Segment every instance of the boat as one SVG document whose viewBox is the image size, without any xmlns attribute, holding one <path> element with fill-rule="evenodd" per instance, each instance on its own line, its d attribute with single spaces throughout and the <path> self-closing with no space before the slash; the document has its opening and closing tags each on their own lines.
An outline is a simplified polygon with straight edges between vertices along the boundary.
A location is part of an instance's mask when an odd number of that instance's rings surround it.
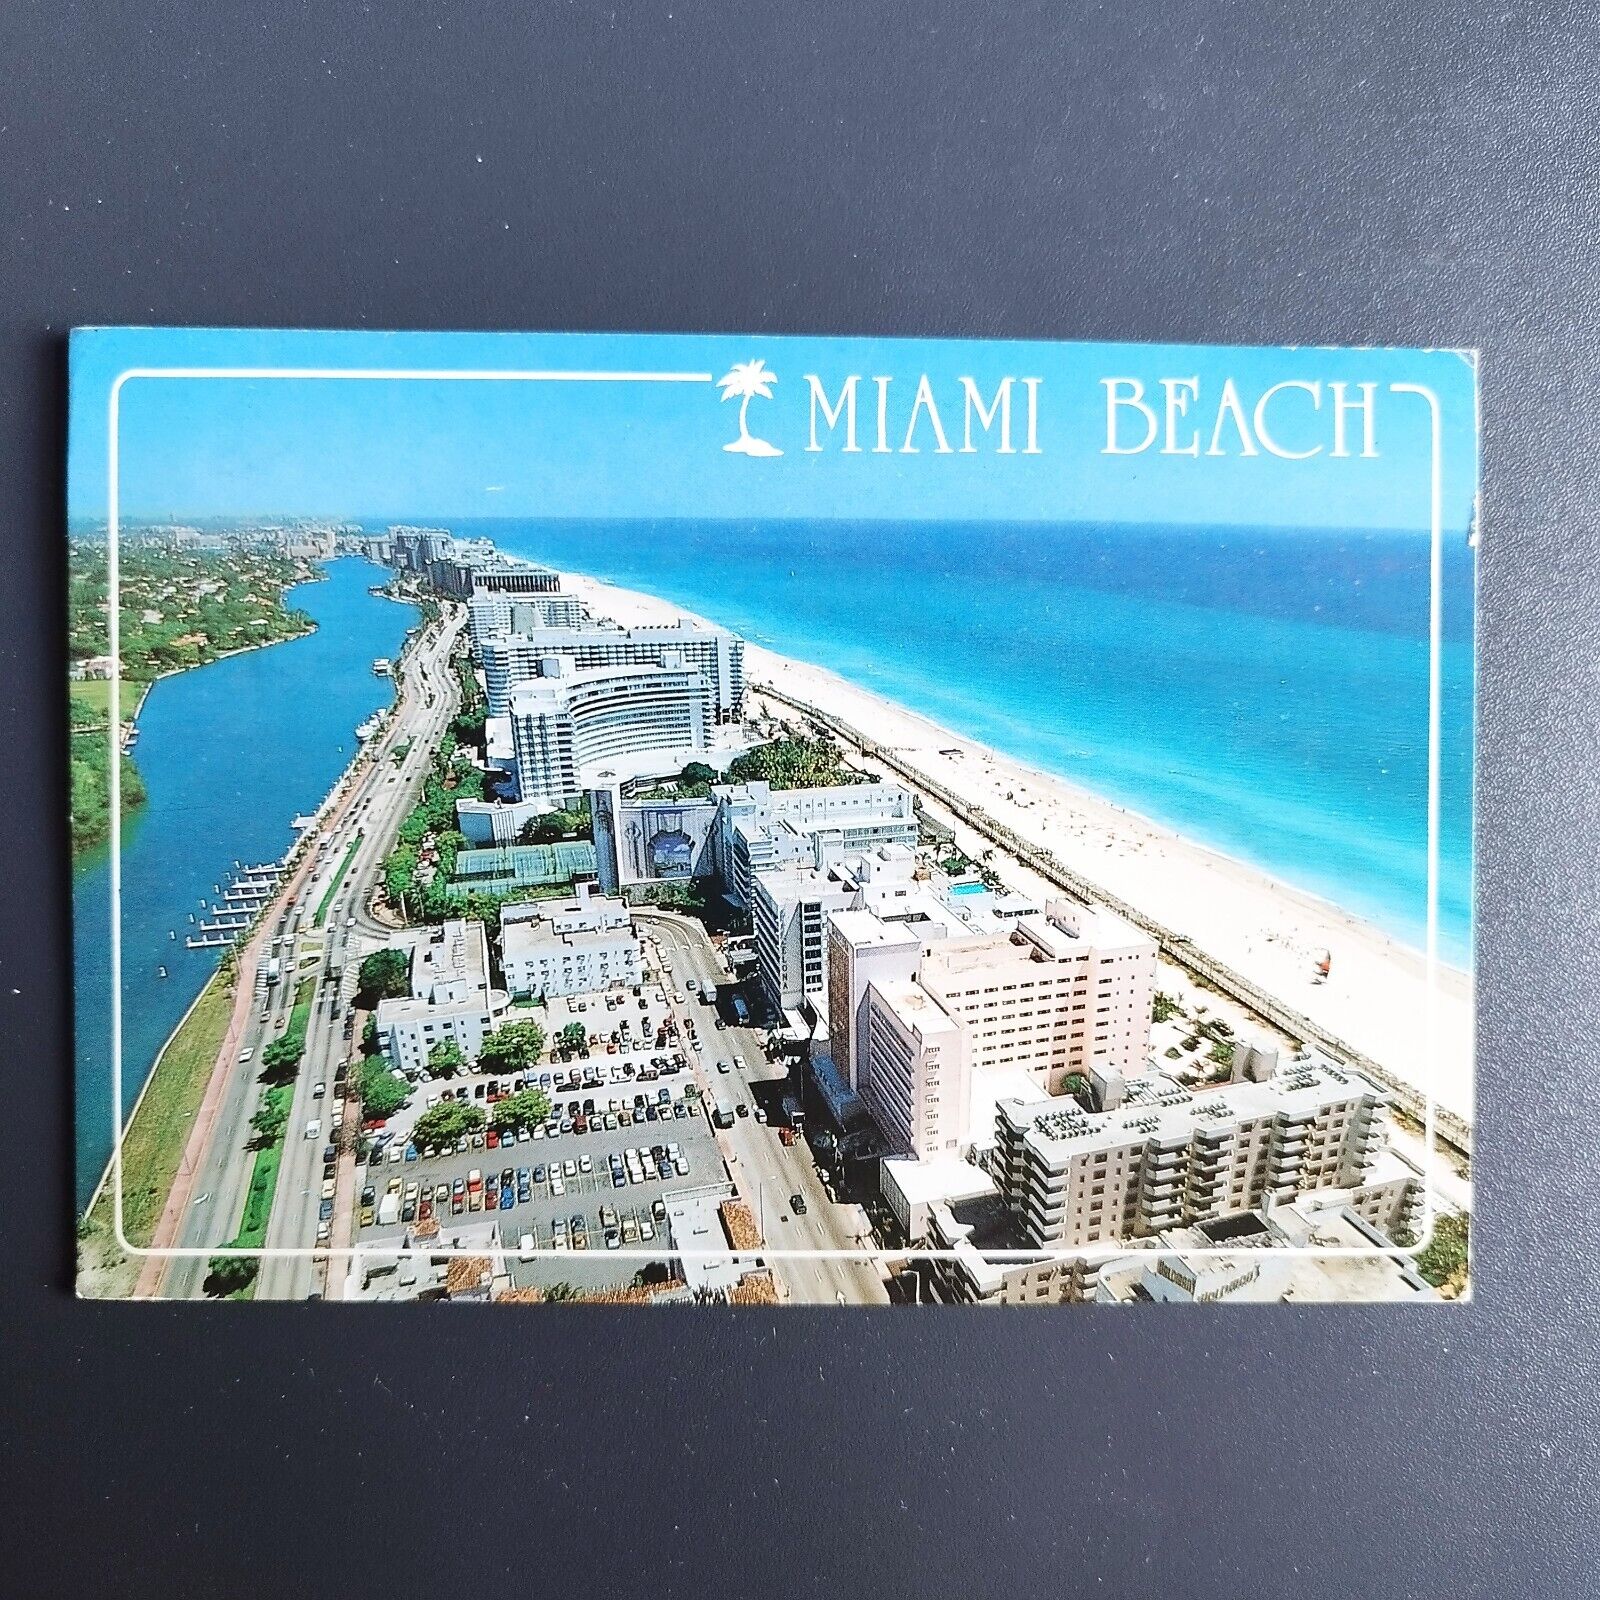
<svg viewBox="0 0 1600 1600">
<path fill-rule="evenodd" d="M 168 970 L 164 964 L 158 967 L 158 977 L 162 979 L 169 978 Z"/>
</svg>

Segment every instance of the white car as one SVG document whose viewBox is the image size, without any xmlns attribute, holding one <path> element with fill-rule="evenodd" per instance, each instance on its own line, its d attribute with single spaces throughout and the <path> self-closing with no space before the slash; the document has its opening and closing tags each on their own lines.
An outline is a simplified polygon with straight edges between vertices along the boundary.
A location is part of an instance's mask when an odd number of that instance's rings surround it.
<svg viewBox="0 0 1600 1600">
<path fill-rule="evenodd" d="M 641 1241 L 649 1241 L 654 1239 L 655 1229 L 651 1220 L 644 1218 L 639 1222 L 639 1234 Z"/>
<path fill-rule="evenodd" d="M 563 1177 L 571 1178 L 576 1176 L 578 1171 L 577 1162 L 573 1159 L 565 1159 L 562 1164 Z"/>
<path fill-rule="evenodd" d="M 552 1197 L 559 1197 L 565 1194 L 565 1185 L 561 1176 L 556 1173 L 552 1173 L 549 1180 L 549 1192 Z"/>
<path fill-rule="evenodd" d="M 254 1056 L 255 1052 L 253 1047 L 248 1047 L 239 1054 L 238 1060 L 239 1064 L 245 1064 L 251 1061 Z"/>
<path fill-rule="evenodd" d="M 518 1245 L 518 1255 L 521 1260 L 526 1261 L 533 1259 L 535 1247 L 534 1235 L 530 1232 L 524 1232 L 520 1237 Z"/>
<path fill-rule="evenodd" d="M 305 1125 L 304 1136 L 308 1141 L 317 1139 L 321 1133 L 321 1119 L 312 1119 Z"/>
</svg>

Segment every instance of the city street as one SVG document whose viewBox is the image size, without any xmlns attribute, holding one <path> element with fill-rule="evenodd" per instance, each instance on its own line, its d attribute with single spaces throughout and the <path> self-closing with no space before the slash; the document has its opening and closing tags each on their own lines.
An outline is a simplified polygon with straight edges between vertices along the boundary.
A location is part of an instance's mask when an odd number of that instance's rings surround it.
<svg viewBox="0 0 1600 1600">
<path fill-rule="evenodd" d="M 457 707 L 460 694 L 449 657 L 461 627 L 462 614 L 454 611 L 429 638 L 421 640 L 401 666 L 402 711 L 394 719 L 381 747 L 332 834 L 324 878 L 331 878 L 356 835 L 360 843 L 333 900 L 325 927 L 329 950 L 317 969 L 319 984 L 291 1113 L 267 1241 L 268 1249 L 312 1249 L 316 1243 L 323 1177 L 323 1153 L 332 1136 L 333 1083 L 339 1061 L 355 1056 L 360 1041 L 343 1036 L 346 1005 L 354 992 L 360 953 L 356 933 L 385 938 L 389 930 L 374 922 L 366 908 L 397 830 L 419 794 L 438 740 Z M 256 1293 L 263 1298 L 298 1298 L 325 1290 L 326 1261 L 303 1256 L 264 1259 Z M 319 880 L 306 897 L 312 915 L 327 884 Z M 307 1139 L 304 1132 L 313 1119 L 322 1123 L 318 1137 Z M 391 755 L 395 747 L 410 742 L 398 766 Z M 341 972 L 338 984 L 319 981 L 331 969 Z M 352 1160 L 347 1153 L 340 1158 L 341 1172 Z M 318 1083 L 327 1086 L 321 1098 L 314 1093 Z"/>
<path fill-rule="evenodd" d="M 831 1201 L 817 1174 L 809 1147 L 803 1138 L 785 1147 L 775 1126 L 757 1122 L 754 1112 L 758 1105 L 776 1114 L 786 1078 L 783 1068 L 766 1061 L 759 1030 L 734 1027 L 716 1029 L 712 1008 L 696 1001 L 684 986 L 690 978 L 698 984 L 728 985 L 729 973 L 702 927 L 686 918 L 640 910 L 636 921 L 671 966 L 668 996 L 680 1020 L 692 1019 L 704 1050 L 687 1052 L 708 1093 L 748 1104 L 751 1112 L 717 1135 L 735 1182 L 755 1213 L 765 1241 L 772 1250 L 872 1249 L 861 1208 Z M 778 1259 L 771 1263 L 797 1303 L 888 1303 L 881 1274 L 874 1262 L 824 1257 Z M 794 1215 L 789 1198 L 798 1192 L 807 1203 L 805 1215 Z M 730 1065 L 727 1075 L 717 1072 L 718 1061 Z"/>
</svg>

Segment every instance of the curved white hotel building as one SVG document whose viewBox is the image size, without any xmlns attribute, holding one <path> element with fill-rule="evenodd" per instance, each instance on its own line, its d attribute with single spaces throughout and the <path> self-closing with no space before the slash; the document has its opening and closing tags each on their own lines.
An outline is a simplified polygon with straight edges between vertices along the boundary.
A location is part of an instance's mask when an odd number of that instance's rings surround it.
<svg viewBox="0 0 1600 1600">
<path fill-rule="evenodd" d="M 539 675 L 518 683 L 508 691 L 508 708 L 515 774 L 520 800 L 555 808 L 575 802 L 593 769 L 603 766 L 622 773 L 674 769 L 708 746 L 715 719 L 712 691 L 704 675 L 670 650 L 655 661 L 580 668 L 565 656 L 547 656 L 537 663 Z"/>
<path fill-rule="evenodd" d="M 511 627 L 503 632 L 487 634 L 478 643 L 490 716 L 507 715 L 513 689 L 540 674 L 540 662 L 554 655 L 568 658 L 577 669 L 660 663 L 669 652 L 700 672 L 710 687 L 715 721 L 722 723 L 739 720 L 744 696 L 743 640 L 727 631 L 684 619 L 672 624 L 627 627 L 585 620 L 571 625 L 537 623 L 527 615 L 528 607 L 516 606 Z"/>
</svg>

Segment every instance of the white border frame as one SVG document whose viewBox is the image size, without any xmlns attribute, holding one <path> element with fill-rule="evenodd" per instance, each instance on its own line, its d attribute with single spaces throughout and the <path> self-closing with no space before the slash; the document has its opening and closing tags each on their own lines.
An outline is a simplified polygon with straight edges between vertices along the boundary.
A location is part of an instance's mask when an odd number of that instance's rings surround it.
<svg viewBox="0 0 1600 1600">
<path fill-rule="evenodd" d="M 122 370 L 112 382 L 108 403 L 108 645 L 112 663 L 112 703 L 120 707 L 119 480 L 121 392 L 134 380 L 286 380 L 711 384 L 711 372 L 617 370 L 255 367 L 135 367 Z M 1430 420 L 1430 646 L 1427 781 L 1426 998 L 1424 1029 L 1427 1070 L 1424 1140 L 1429 1168 L 1437 1159 L 1435 1089 L 1438 1071 L 1438 927 L 1443 613 L 1442 414 L 1437 393 L 1425 385 L 1394 381 L 1388 392 L 1418 396 L 1428 405 Z M 109 881 L 111 902 L 112 1074 L 113 1149 L 109 1170 L 113 1192 L 114 1234 L 119 1247 L 132 1259 L 316 1258 L 482 1256 L 484 1249 L 441 1245 L 402 1247 L 357 1243 L 336 1247 L 137 1247 L 125 1237 L 122 1183 L 122 1048 L 120 718 L 111 718 Z M 1435 1220 L 1432 1191 L 1424 1172 L 1423 1227 L 1413 1246 L 1369 1247 L 1275 1246 L 1244 1251 L 1221 1248 L 1164 1251 L 1132 1240 L 1105 1241 L 1069 1248 L 994 1252 L 990 1258 L 1008 1265 L 1180 1254 L 1189 1259 L 1279 1257 L 1319 1259 L 1416 1257 L 1429 1243 Z M 752 1264 L 790 1260 L 846 1260 L 874 1263 L 913 1260 L 962 1260 L 967 1250 L 906 1247 L 902 1249 L 740 1250 L 673 1250 L 678 1259 L 749 1260 Z M 607 1260 L 660 1261 L 660 1251 L 618 1250 L 604 1252 Z M 539 1248 L 534 1258 L 554 1258 L 566 1253 Z"/>
</svg>

